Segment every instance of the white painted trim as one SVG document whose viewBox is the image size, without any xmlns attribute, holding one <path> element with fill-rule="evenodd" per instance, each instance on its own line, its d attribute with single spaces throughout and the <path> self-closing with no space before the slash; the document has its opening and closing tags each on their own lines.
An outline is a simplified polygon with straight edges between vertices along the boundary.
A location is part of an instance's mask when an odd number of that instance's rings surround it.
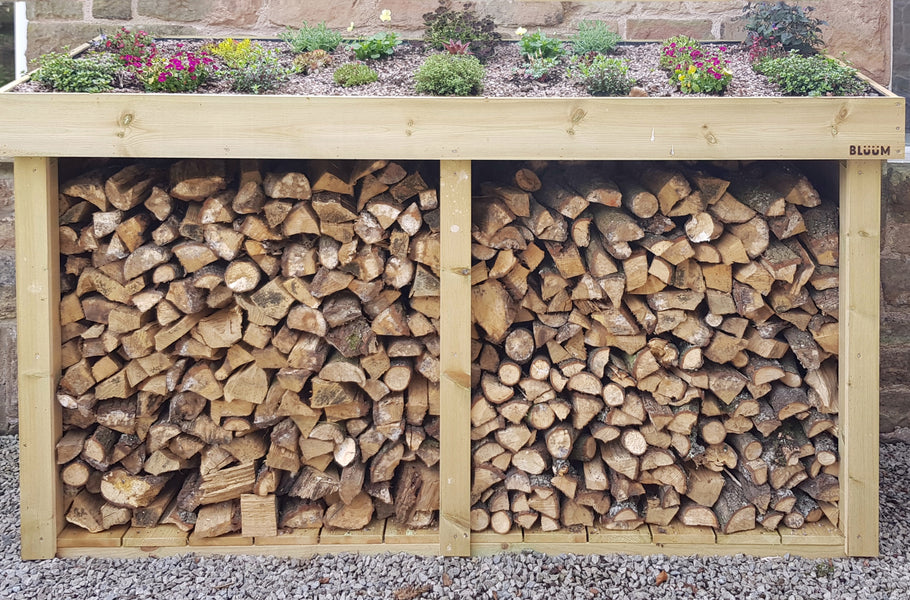
<svg viewBox="0 0 910 600">
<path fill-rule="evenodd" d="M 14 53 L 15 61 L 14 65 L 16 78 L 28 72 L 26 53 L 27 39 L 27 24 L 26 1 L 16 1 L 14 5 Z"/>
</svg>

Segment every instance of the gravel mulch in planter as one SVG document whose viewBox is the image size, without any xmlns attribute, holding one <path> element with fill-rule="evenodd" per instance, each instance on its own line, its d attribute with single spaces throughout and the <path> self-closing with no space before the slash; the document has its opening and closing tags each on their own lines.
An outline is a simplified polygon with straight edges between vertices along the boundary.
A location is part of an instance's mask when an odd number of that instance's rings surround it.
<svg viewBox="0 0 910 600">
<path fill-rule="evenodd" d="M 903 442 L 881 445 L 881 558 L 817 560 L 794 557 L 753 558 L 740 555 L 718 558 L 614 555 L 596 556 L 546 556 L 530 552 L 479 558 L 416 557 L 404 554 L 319 556 L 308 559 L 284 559 L 272 557 L 207 557 L 191 556 L 138 560 L 86 559 L 27 562 L 20 561 L 17 437 L 0 436 L 0 597 L 21 600 L 64 598 L 68 600 L 252 599 L 287 600 L 317 598 L 376 599 L 573 599 L 626 598 L 632 600 L 708 598 L 713 599 L 907 599 L 910 588 L 910 525 L 905 510 L 910 501 L 910 446 Z M 667 575 L 666 583 L 656 584 L 662 571 Z"/>
<path fill-rule="evenodd" d="M 353 54 L 340 47 L 332 55 L 334 64 L 315 73 L 291 75 L 290 80 L 268 94 L 316 95 L 323 96 L 419 96 L 415 90 L 414 73 L 432 51 L 421 42 L 406 42 L 397 48 L 393 57 L 365 62 L 380 74 L 377 82 L 357 87 L 343 88 L 332 80 L 335 67 L 354 60 Z M 494 54 L 485 64 L 486 74 L 482 96 L 493 97 L 568 97 L 589 96 L 583 85 L 564 76 L 570 55 L 563 56 L 552 78 L 543 82 L 530 80 L 516 73 L 522 61 L 517 44 L 512 41 L 497 44 Z M 622 44 L 615 55 L 630 62 L 630 76 L 637 80 L 637 85 L 653 97 L 678 96 L 708 96 L 704 94 L 682 94 L 670 83 L 668 74 L 658 67 L 660 43 Z M 748 53 L 737 45 L 727 46 L 726 56 L 734 77 L 724 96 L 728 97 L 751 96 L 781 96 L 780 92 L 764 76 L 754 72 L 747 59 Z M 188 50 L 198 51 L 204 42 L 192 40 L 157 40 L 159 53 L 175 52 L 179 42 Z M 198 93 L 231 93 L 229 82 L 216 77 L 199 88 Z M 282 42 L 260 41 L 264 47 L 277 49 L 284 64 L 290 66 L 295 54 Z M 16 92 L 45 92 L 49 89 L 35 81 L 17 86 Z M 126 86 L 112 92 L 141 92 L 143 87 L 133 78 L 125 80 Z"/>
</svg>

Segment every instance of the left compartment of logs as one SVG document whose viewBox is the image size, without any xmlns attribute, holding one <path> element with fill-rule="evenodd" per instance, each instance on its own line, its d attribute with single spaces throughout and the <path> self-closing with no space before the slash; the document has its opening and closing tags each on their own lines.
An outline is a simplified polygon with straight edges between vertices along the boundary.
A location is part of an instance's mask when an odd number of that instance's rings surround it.
<svg viewBox="0 0 910 600">
<path fill-rule="evenodd" d="M 438 164 L 378 161 L 235 161 L 193 159 L 101 163 L 62 179 L 59 196 L 62 369 L 57 398 L 63 409 L 64 434 L 55 447 L 71 523 L 96 533 L 124 523 L 138 528 L 170 523 L 200 539 L 235 532 L 251 538 L 291 529 L 323 527 L 357 531 L 376 519 L 391 518 L 410 529 L 435 525 L 439 503 L 439 249 Z"/>
</svg>

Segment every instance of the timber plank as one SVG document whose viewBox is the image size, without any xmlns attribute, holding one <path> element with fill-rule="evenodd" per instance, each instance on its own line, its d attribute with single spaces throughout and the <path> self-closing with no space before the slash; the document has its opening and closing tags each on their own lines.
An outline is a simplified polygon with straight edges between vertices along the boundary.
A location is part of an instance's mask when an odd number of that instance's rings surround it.
<svg viewBox="0 0 910 600">
<path fill-rule="evenodd" d="M 881 161 L 851 160 L 840 164 L 840 297 L 838 385 L 840 455 L 841 459 L 840 494 L 840 513 L 846 540 L 846 553 L 851 556 L 877 556 L 879 551 L 879 444 L 878 440 L 879 406 L 879 321 Z"/>
<path fill-rule="evenodd" d="M 385 154 L 401 159 L 602 159 L 607 155 L 630 159 L 762 159 L 779 158 L 850 159 L 850 147 L 868 145 L 870 140 L 890 148 L 889 159 L 904 156 L 903 127 L 904 100 L 893 96 L 872 98 L 533 98 L 419 98 L 262 96 L 252 101 L 248 96 L 220 95 L 190 95 L 94 94 L 0 94 L 0 130 L 4 131 L 0 156 L 97 156 L 101 147 L 108 156 L 141 157 L 213 157 L 211 131 L 218 131 L 217 153 L 230 158 L 360 158 L 365 147 L 382 147 Z M 260 117 L 254 122 L 234 119 L 254 107 Z M 774 136 L 756 136 L 764 123 L 774 124 Z M 533 143 L 528 143 L 526 123 L 535 123 Z M 66 133 L 67 144 L 59 144 L 61 131 Z M 837 136 L 831 134 L 832 123 L 837 123 Z"/>
<path fill-rule="evenodd" d="M 62 492 L 55 464 L 55 444 L 62 434 L 61 408 L 55 399 L 56 383 L 60 373 L 60 331 L 59 318 L 60 284 L 59 234 L 57 222 L 58 177 L 56 158 L 16 158 L 14 165 L 14 191 L 15 199 L 17 338 L 18 372 L 20 472 L 30 474 L 22 479 L 20 487 L 21 522 L 21 555 L 23 559 L 52 558 L 56 552 L 56 541 L 65 524 Z"/>
<path fill-rule="evenodd" d="M 129 528 L 128 524 L 115 526 L 108 530 L 97 533 L 91 533 L 75 525 L 67 525 L 60 533 L 57 537 L 56 544 L 58 548 L 120 548 L 122 539 Z"/>
<path fill-rule="evenodd" d="M 355 544 L 359 545 L 382 544 L 386 521 L 385 519 L 379 520 L 374 519 L 367 526 L 360 530 L 351 531 L 338 529 L 330 527 L 323 527 L 320 534 L 319 543 L 323 545 L 340 545 Z"/>
<path fill-rule="evenodd" d="M 440 246 L 440 309 L 445 318 L 440 321 L 440 363 L 441 429 L 439 537 L 440 553 L 445 556 L 469 556 L 471 539 L 470 524 L 471 454 L 470 447 L 471 367 L 470 337 L 471 319 L 471 165 L 469 161 L 443 161 L 441 165 L 440 186 L 441 230 L 447 242 Z"/>
<path fill-rule="evenodd" d="M 393 520 L 389 519 L 386 523 L 384 542 L 391 545 L 408 544 L 427 544 L 439 542 L 439 533 L 437 527 L 433 527 L 421 529 L 412 529 Z"/>
<path fill-rule="evenodd" d="M 175 525 L 169 524 L 164 524 L 153 527 L 130 527 L 123 536 L 122 544 L 126 547 L 179 547 L 187 545 L 188 533 L 181 530 Z"/>
</svg>

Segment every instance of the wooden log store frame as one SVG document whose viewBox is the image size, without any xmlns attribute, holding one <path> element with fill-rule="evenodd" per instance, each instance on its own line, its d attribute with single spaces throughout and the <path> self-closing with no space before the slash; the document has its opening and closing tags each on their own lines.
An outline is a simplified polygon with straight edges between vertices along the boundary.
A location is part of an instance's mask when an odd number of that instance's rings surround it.
<svg viewBox="0 0 910 600">
<path fill-rule="evenodd" d="M 861 98 L 387 98 L 112 94 L 108 95 L 0 93 L 0 156 L 15 156 L 15 186 L 21 485 L 22 557 L 28 559 L 85 555 L 127 557 L 188 553 L 233 553 L 299 556 L 322 552 L 406 552 L 463 556 L 531 548 L 542 552 L 797 555 L 810 557 L 875 556 L 878 552 L 879 231 L 882 160 L 904 156 L 904 100 L 880 88 L 882 96 Z M 415 159 L 440 161 L 441 221 L 441 498 L 438 530 L 406 532 L 380 521 L 362 531 L 343 534 L 313 531 L 271 540 L 224 536 L 198 546 L 170 526 L 141 530 L 121 526 L 97 535 L 66 527 L 62 490 L 53 453 L 63 425 L 54 392 L 60 375 L 59 256 L 57 233 L 57 157 Z M 841 462 L 841 528 L 811 523 L 799 530 L 757 531 L 724 536 L 706 528 L 643 527 L 631 532 L 588 530 L 547 533 L 470 533 L 470 326 L 471 160 L 642 160 L 810 159 L 839 162 L 840 262 L 839 438 Z"/>
</svg>

